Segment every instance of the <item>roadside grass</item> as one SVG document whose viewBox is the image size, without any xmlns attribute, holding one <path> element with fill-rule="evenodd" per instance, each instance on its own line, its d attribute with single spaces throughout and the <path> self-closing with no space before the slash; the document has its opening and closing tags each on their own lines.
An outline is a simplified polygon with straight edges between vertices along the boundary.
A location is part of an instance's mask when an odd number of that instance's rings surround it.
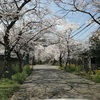
<svg viewBox="0 0 100 100">
<path fill-rule="evenodd" d="M 76 66 L 73 64 L 71 64 L 71 65 L 67 67 L 66 72 L 72 73 L 76 75 L 78 75 L 89 80 L 93 81 L 97 83 L 100 83 L 100 70 L 95 70 L 95 74 L 94 75 L 92 71 L 91 71 L 88 73 L 86 73 L 84 69 L 83 70 L 82 66 Z M 59 69 L 64 69 L 64 67 L 63 67 Z"/>
<path fill-rule="evenodd" d="M 10 79 L 4 78 L 3 77 L 0 81 L 0 100 L 8 100 L 8 98 L 10 98 L 13 93 L 17 90 L 18 90 L 18 89 L 20 85 L 21 84 L 19 84 L 15 81 Z"/>
<path fill-rule="evenodd" d="M 16 74 L 12 75 L 12 78 L 11 79 L 5 78 L 1 78 L 0 81 L 0 100 L 9 100 L 9 97 L 10 99 L 14 92 L 16 92 L 19 88 L 19 86 L 23 83 L 27 76 L 28 77 L 31 73 L 32 71 L 29 66 L 24 66 L 23 69 L 22 73 L 17 72 Z"/>
<path fill-rule="evenodd" d="M 92 76 L 93 81 L 98 82 L 96 83 L 100 83 L 100 73 L 96 73 L 96 75 Z"/>
<path fill-rule="evenodd" d="M 96 73 L 95 75 L 91 72 L 92 73 L 88 73 L 82 72 L 84 73 L 79 73 L 80 77 L 81 75 L 82 77 L 95 82 L 98 83 L 100 83 L 100 73 Z"/>
</svg>

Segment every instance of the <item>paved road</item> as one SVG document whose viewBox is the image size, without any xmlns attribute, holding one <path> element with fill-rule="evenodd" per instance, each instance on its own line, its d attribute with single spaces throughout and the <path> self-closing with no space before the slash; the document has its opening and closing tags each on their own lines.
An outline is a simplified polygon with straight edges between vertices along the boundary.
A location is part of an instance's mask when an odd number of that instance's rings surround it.
<svg viewBox="0 0 100 100">
<path fill-rule="evenodd" d="M 72 100 L 76 100 L 80 99 L 85 100 L 100 100 L 100 84 L 95 84 L 95 83 L 80 77 L 81 76 L 77 76 L 58 69 L 57 66 L 45 65 L 38 65 L 34 66 L 34 69 L 31 75 L 25 80 L 24 84 L 20 87 L 19 91 L 12 96 L 11 100 L 41 100 L 39 99 L 45 100 L 49 99 L 54 100 L 54 99 L 59 100 L 69 100 L 70 97 L 71 99 Z"/>
</svg>

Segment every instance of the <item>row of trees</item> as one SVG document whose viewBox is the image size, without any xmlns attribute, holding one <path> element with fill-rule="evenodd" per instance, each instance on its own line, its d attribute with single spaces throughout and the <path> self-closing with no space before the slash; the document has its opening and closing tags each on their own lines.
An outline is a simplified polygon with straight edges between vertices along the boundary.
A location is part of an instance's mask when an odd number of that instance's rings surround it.
<svg viewBox="0 0 100 100">
<path fill-rule="evenodd" d="M 69 15 L 69 18 L 71 13 L 73 14 L 77 12 L 84 13 L 82 14 L 87 15 L 88 19 L 89 20 L 85 20 L 87 21 L 83 23 L 85 24 L 78 26 L 80 27 L 75 30 L 79 30 L 78 32 L 74 31 L 76 32 L 72 32 L 72 36 L 70 36 L 71 38 L 79 34 L 85 29 L 92 24 L 94 24 L 98 26 L 100 29 L 100 4 L 99 0 L 54 0 L 56 4 L 60 9 L 60 12 L 64 12 L 62 14 L 63 17 L 68 17 Z M 83 50 L 88 50 L 88 52 L 90 55 L 90 57 L 95 57 L 99 58 L 95 60 L 99 60 L 97 61 L 100 62 L 99 51 L 99 47 L 100 41 L 99 43 L 100 38 L 99 40 L 100 30 L 99 32 L 98 30 L 94 32 L 94 36 L 93 34 L 92 36 L 89 41 L 90 41 L 90 47 L 88 44 L 88 48 L 82 50 L 85 51 Z M 68 54 L 70 54 L 70 49 L 69 52 Z M 66 47 L 69 48 L 69 47 L 70 46 Z M 68 40 L 67 43 L 68 45 Z M 68 55 L 67 56 L 68 58 Z"/>
<path fill-rule="evenodd" d="M 63 28 L 60 30 L 58 30 L 58 29 L 51 33 L 49 33 L 45 34 L 42 38 L 40 38 L 39 42 L 40 40 L 40 46 L 39 44 L 36 48 L 38 49 L 34 50 L 37 52 L 35 52 L 35 56 L 38 57 L 35 59 L 38 59 L 42 61 L 48 61 L 53 63 L 54 65 L 54 62 L 58 64 L 62 67 L 63 64 L 65 64 L 65 70 L 69 64 L 70 66 L 70 59 L 74 58 L 75 59 L 77 58 L 78 54 L 79 51 L 83 51 L 82 50 L 85 45 L 82 47 L 83 44 L 81 43 L 78 42 L 80 41 L 77 41 L 71 38 L 72 32 L 73 29 L 74 31 L 77 27 L 77 25 L 76 24 L 68 23 L 69 22 L 65 23 L 65 20 L 61 20 L 61 18 L 58 22 L 57 20 L 57 27 L 59 27 L 59 26 Z M 65 26 L 67 27 L 64 27 Z"/>
<path fill-rule="evenodd" d="M 19 66 L 21 72 L 22 70 L 22 53 L 21 51 L 23 50 L 27 52 L 29 52 L 30 49 L 34 49 L 32 45 L 34 45 L 35 41 L 36 41 L 44 34 L 48 31 L 50 31 L 50 27 L 51 28 L 55 25 L 54 22 L 56 20 L 52 19 L 53 20 L 47 19 L 48 14 L 50 14 L 49 10 L 48 9 L 45 4 L 42 4 L 42 0 L 40 3 L 40 0 L 1 0 L 0 3 L 0 24 L 1 28 L 0 33 L 0 45 L 2 45 L 4 50 L 4 72 L 5 72 L 10 69 L 9 68 L 10 57 L 12 52 L 15 52 L 19 60 Z"/>
<path fill-rule="evenodd" d="M 65 63 L 66 61 L 65 70 L 69 62 L 70 65 L 70 58 L 74 53 L 75 50 L 76 52 L 78 48 L 79 51 L 79 45 L 72 39 L 73 35 L 73 30 L 77 29 L 77 25 L 72 23 L 70 24 L 64 20 L 59 20 L 59 16 L 61 15 L 55 16 L 51 16 L 53 15 L 51 10 L 50 10 L 48 6 L 50 2 L 55 2 L 55 4 L 59 7 L 64 11 L 65 11 L 65 15 L 69 14 L 71 12 L 77 12 L 77 11 L 88 14 L 91 18 L 91 22 L 94 22 L 100 25 L 99 20 L 99 14 L 98 16 L 99 8 L 99 4 L 97 1 L 91 0 L 91 3 L 85 0 L 79 1 L 81 0 L 66 0 L 54 0 L 50 1 L 34 0 L 1 0 L 0 3 L 0 24 L 1 28 L 0 33 L 0 46 L 1 44 L 4 50 L 4 72 L 6 72 L 6 70 L 9 70 L 9 66 L 10 57 L 12 52 L 15 52 L 19 60 L 19 65 L 20 73 L 22 70 L 22 54 L 24 51 L 28 53 L 30 52 L 30 50 L 34 52 L 35 46 L 36 45 L 38 44 L 41 39 L 41 37 L 43 38 L 46 33 L 50 34 L 51 33 L 56 34 L 57 40 L 54 44 L 59 47 L 59 59 L 61 67 L 62 65 L 62 59 L 66 59 Z M 60 32 L 59 30 L 59 25 L 61 28 Z M 90 7 L 91 6 L 94 8 L 90 9 Z M 49 45 L 51 44 L 53 43 L 49 43 Z M 46 46 L 43 44 L 42 44 L 42 45 Z M 66 7 L 69 6 L 71 7 Z M 39 53 L 38 56 L 40 55 Z M 95 9 L 95 13 L 94 11 Z"/>
</svg>

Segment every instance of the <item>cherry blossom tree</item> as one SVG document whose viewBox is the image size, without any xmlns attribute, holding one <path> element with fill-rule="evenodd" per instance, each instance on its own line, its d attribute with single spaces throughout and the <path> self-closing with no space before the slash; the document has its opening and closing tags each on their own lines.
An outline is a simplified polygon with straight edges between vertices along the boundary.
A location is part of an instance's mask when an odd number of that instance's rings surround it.
<svg viewBox="0 0 100 100">
<path fill-rule="evenodd" d="M 15 25 L 20 18 L 30 11 L 35 11 L 35 10 L 37 6 L 37 1 L 34 1 L 33 7 L 32 5 L 30 8 L 26 7 L 27 4 L 27 7 L 30 2 L 31 4 L 31 0 L 17 0 L 19 1 L 13 0 L 15 1 L 9 0 L 1 0 L 0 5 L 0 21 L 3 27 L 3 37 L 2 37 L 3 39 L 0 43 L 3 45 L 5 50 L 4 53 L 5 57 L 4 55 L 4 71 L 10 70 L 9 69 L 9 63 L 8 63 L 10 59 L 10 56 L 11 52 L 17 43 L 20 39 L 20 37 L 22 33 L 21 31 L 19 34 L 19 36 L 16 42 L 10 47 L 10 41 L 9 37 L 11 32 L 11 30 Z"/>
<path fill-rule="evenodd" d="M 31 41 L 35 41 L 43 35 L 46 31 L 48 29 L 53 26 L 49 20 L 47 18 L 46 20 L 46 15 L 50 14 L 49 9 L 48 11 L 46 6 L 44 10 L 44 8 L 43 3 L 41 7 L 40 4 L 41 4 L 40 0 L 1 0 L 0 5 L 0 20 L 2 28 L 0 36 L 1 37 L 0 44 L 4 46 L 4 71 L 5 71 L 9 70 L 9 66 L 10 56 L 12 51 L 16 51 L 17 55 L 20 50 L 26 46 L 28 47 L 29 42 Z"/>
<path fill-rule="evenodd" d="M 54 1 L 58 6 L 59 7 L 61 8 L 64 14 L 64 16 L 68 16 L 67 15 L 72 12 L 74 13 L 79 12 L 89 15 L 87 16 L 90 16 L 91 20 L 91 22 L 95 22 L 96 23 L 99 25 L 100 25 L 100 20 L 99 22 L 100 18 L 100 15 L 99 17 L 100 11 L 100 4 L 99 0 L 54 0 Z"/>
<path fill-rule="evenodd" d="M 63 56 L 65 60 L 66 58 L 65 70 L 68 65 L 69 63 L 70 65 L 70 58 L 73 44 L 72 33 L 72 31 L 76 29 L 77 27 L 77 25 L 73 23 L 70 23 L 65 20 L 61 20 L 61 19 L 57 21 L 57 27 L 60 29 L 58 29 L 56 34 L 58 37 L 59 43 L 58 41 L 60 52 L 59 60 L 60 66 L 62 66 L 62 62 L 61 64 L 62 60 Z"/>
</svg>

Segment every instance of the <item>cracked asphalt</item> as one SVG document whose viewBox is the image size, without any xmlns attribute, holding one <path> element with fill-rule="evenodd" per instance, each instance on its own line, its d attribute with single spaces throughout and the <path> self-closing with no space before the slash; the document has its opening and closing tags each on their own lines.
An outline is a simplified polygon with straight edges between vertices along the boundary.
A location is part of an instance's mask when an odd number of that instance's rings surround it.
<svg viewBox="0 0 100 100">
<path fill-rule="evenodd" d="M 33 71 L 32 73 L 25 81 L 20 87 L 19 91 L 14 94 L 11 99 L 12 100 L 44 100 L 52 99 L 52 100 L 56 99 L 56 100 L 60 99 L 59 100 L 63 99 L 66 100 L 70 99 L 73 100 L 75 99 L 76 100 L 82 99 L 80 100 L 100 100 L 100 84 L 98 83 L 90 82 L 92 81 L 82 78 L 82 77 L 71 74 L 59 69 L 57 66 L 45 65 L 36 65 L 33 67 Z"/>
</svg>

